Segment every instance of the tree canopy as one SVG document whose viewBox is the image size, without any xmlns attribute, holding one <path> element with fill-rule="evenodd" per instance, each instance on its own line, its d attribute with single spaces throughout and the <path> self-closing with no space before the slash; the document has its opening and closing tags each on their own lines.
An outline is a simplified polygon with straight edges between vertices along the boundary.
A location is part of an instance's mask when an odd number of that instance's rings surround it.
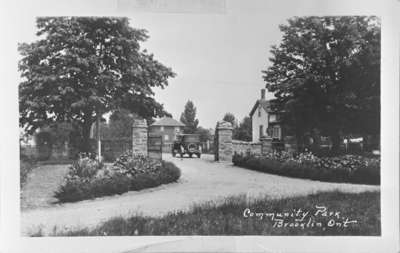
<svg viewBox="0 0 400 253">
<path fill-rule="evenodd" d="M 145 118 L 165 115 L 163 106 L 154 99 L 153 87 L 165 88 L 168 84 L 168 78 L 175 76 L 172 70 L 154 59 L 153 55 L 141 49 L 140 43 L 148 39 L 147 31 L 130 27 L 128 18 L 46 17 L 36 19 L 38 41 L 20 44 L 18 49 L 22 56 L 19 67 L 23 80 L 19 86 L 20 126 L 30 133 L 43 126 L 55 122 L 72 122 L 80 131 L 84 144 L 88 142 L 91 127 L 96 118 L 107 112 L 120 108 L 124 108 Z"/>
<path fill-rule="evenodd" d="M 213 131 L 211 129 L 207 129 L 200 126 L 196 129 L 195 134 L 198 134 L 200 137 L 200 141 L 204 143 L 208 141 L 212 141 L 213 137 Z"/>
<path fill-rule="evenodd" d="M 249 116 L 245 116 L 238 126 L 233 129 L 233 139 L 244 141 L 251 141 L 252 139 L 252 120 Z"/>
<path fill-rule="evenodd" d="M 197 110 L 194 104 L 191 100 L 188 100 L 185 106 L 183 113 L 181 114 L 180 121 L 184 124 L 185 124 L 184 132 L 188 134 L 192 134 L 196 132 L 199 122 L 199 121 L 196 117 Z"/>
<path fill-rule="evenodd" d="M 299 137 L 306 132 L 310 132 L 315 128 L 320 130 L 322 134 L 331 136 L 335 147 L 337 146 L 341 135 L 353 133 L 364 134 L 379 134 L 380 128 L 380 21 L 375 17 L 353 16 L 343 16 L 341 17 L 296 17 L 288 20 L 288 24 L 279 26 L 283 34 L 281 45 L 272 47 L 270 60 L 272 64 L 263 74 L 267 89 L 275 94 L 278 109 L 283 113 L 283 121 L 288 129 L 292 131 Z"/>
<path fill-rule="evenodd" d="M 223 118 L 223 122 L 224 121 L 231 123 L 231 124 L 234 129 L 237 125 L 237 122 L 236 117 L 231 113 L 229 112 L 225 114 Z"/>
<path fill-rule="evenodd" d="M 103 122 L 100 126 L 101 139 L 128 138 L 132 138 L 132 126 L 135 119 L 140 117 L 136 113 L 132 113 L 125 109 L 120 109 L 112 112 L 109 118 L 109 122 Z M 96 125 L 93 129 L 95 134 L 97 132 Z"/>
</svg>

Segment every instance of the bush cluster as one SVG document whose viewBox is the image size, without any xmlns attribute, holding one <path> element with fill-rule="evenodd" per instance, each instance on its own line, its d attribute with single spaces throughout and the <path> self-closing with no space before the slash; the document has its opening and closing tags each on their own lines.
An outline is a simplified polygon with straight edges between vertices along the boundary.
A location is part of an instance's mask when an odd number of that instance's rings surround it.
<svg viewBox="0 0 400 253">
<path fill-rule="evenodd" d="M 346 155 L 335 157 L 325 157 L 321 158 L 316 156 L 311 153 L 302 153 L 295 155 L 282 151 L 284 152 L 272 152 L 262 156 L 235 154 L 233 160 L 234 165 L 254 170 L 291 177 L 304 178 L 332 182 L 346 182 L 364 184 L 369 184 L 380 185 L 380 159 L 376 158 L 370 158 L 354 155 Z"/>
<path fill-rule="evenodd" d="M 119 194 L 133 190 L 139 190 L 177 181 L 180 176 L 180 170 L 173 163 L 151 159 L 142 155 L 134 155 L 129 151 L 120 156 L 113 165 L 107 166 L 90 157 L 80 157 L 69 169 L 69 171 L 65 178 L 63 183 L 54 195 L 61 202 L 72 202 L 104 196 Z"/>
</svg>

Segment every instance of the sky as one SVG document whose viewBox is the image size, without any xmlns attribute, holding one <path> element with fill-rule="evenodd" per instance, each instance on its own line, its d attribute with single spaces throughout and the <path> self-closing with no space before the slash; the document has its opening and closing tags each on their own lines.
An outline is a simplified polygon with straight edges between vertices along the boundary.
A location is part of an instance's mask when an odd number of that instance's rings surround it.
<svg viewBox="0 0 400 253">
<path fill-rule="evenodd" d="M 261 73 L 271 64 L 269 60 L 271 46 L 279 44 L 282 34 L 279 29 L 279 24 L 285 24 L 289 17 L 307 15 L 314 15 L 328 8 L 334 9 L 335 5 L 329 6 L 330 2 L 313 0 L 293 1 L 286 0 L 272 1 L 253 0 L 250 5 L 248 1 L 234 0 L 227 0 L 225 4 L 226 10 L 222 13 L 168 13 L 144 11 L 117 10 L 110 8 L 109 2 L 102 0 L 97 2 L 98 15 L 109 15 L 128 16 L 131 27 L 146 29 L 150 37 L 146 42 L 142 43 L 142 47 L 153 53 L 156 59 L 173 70 L 177 75 L 169 80 L 169 85 L 164 89 L 155 89 L 155 97 L 175 119 L 179 119 L 185 104 L 188 100 L 192 100 L 197 109 L 197 117 L 202 127 L 211 128 L 215 127 L 217 121 L 222 119 L 225 113 L 229 112 L 234 114 L 239 121 L 248 115 L 253 105 L 260 96 L 260 90 L 266 86 Z M 20 42 L 27 42 L 35 40 L 35 16 L 31 15 L 19 20 L 21 28 L 18 38 Z M 90 6 L 82 6 L 79 15 L 85 15 L 86 7 L 89 11 Z M 65 15 L 61 9 L 68 7 L 62 5 L 57 5 L 58 11 Z M 267 98 L 272 98 L 273 94 L 267 94 Z"/>
</svg>

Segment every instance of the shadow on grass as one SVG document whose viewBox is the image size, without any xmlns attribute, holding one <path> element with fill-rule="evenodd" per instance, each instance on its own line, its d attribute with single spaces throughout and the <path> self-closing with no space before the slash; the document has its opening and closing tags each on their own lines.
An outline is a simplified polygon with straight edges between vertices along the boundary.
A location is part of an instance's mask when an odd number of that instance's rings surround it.
<svg viewBox="0 0 400 253">
<path fill-rule="evenodd" d="M 126 236 L 149 235 L 301 235 L 319 236 L 334 235 L 356 235 L 377 236 L 381 235 L 380 202 L 380 192 L 353 193 L 331 192 L 321 192 L 312 195 L 274 200 L 267 198 L 250 200 L 243 196 L 232 197 L 228 198 L 221 204 L 213 202 L 193 206 L 188 212 L 181 211 L 168 214 L 160 218 L 149 217 L 136 215 L 126 218 L 119 217 L 111 219 L 99 225 L 95 229 L 81 228 L 59 231 L 55 228 L 49 236 Z M 35 231 L 29 235 L 33 236 L 43 236 L 42 231 Z M 276 223 L 279 219 L 283 219 L 282 226 Z M 245 215 L 247 207 L 250 211 Z M 275 219 L 270 218 L 273 213 Z M 305 216 L 302 221 L 298 220 Z M 282 213 L 283 217 L 277 215 Z M 254 213 L 252 217 L 250 212 Z"/>
</svg>

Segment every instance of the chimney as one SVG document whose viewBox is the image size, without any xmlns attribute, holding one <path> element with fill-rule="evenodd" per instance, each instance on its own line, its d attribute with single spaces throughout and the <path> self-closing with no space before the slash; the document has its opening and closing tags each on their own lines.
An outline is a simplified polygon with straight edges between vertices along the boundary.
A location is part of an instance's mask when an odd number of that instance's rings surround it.
<svg viewBox="0 0 400 253">
<path fill-rule="evenodd" d="M 261 99 L 265 100 L 265 89 L 261 89 Z"/>
</svg>

